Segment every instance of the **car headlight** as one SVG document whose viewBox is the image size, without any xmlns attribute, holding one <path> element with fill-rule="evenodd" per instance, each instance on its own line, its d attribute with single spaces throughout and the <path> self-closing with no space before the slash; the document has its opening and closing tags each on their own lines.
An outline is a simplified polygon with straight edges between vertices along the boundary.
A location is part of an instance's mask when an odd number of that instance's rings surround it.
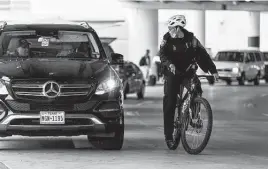
<svg viewBox="0 0 268 169">
<path fill-rule="evenodd" d="M 233 68 L 232 71 L 234 73 L 239 73 L 239 68 Z"/>
<path fill-rule="evenodd" d="M 109 79 L 104 81 L 97 87 L 95 94 L 97 95 L 101 95 L 112 91 L 116 88 L 120 86 L 120 82 L 117 80 L 113 79 Z"/>
<path fill-rule="evenodd" d="M 7 95 L 8 93 L 7 89 L 3 81 L 1 79 L 0 82 L 0 95 Z"/>
</svg>

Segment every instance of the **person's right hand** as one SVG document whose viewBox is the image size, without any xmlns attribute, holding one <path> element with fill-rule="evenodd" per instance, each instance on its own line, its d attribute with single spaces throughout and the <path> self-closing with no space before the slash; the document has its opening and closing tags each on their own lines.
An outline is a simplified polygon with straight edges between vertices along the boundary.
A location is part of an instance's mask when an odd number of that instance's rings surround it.
<svg viewBox="0 0 268 169">
<path fill-rule="evenodd" d="M 171 72 L 175 75 L 176 71 L 176 68 L 174 64 L 170 64 L 170 66 L 169 67 Z"/>
</svg>

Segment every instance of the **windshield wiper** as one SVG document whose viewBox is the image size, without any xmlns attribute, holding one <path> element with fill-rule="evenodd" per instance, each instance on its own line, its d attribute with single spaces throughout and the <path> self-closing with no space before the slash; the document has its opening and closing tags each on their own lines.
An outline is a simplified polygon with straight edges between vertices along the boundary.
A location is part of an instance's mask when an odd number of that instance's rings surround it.
<svg viewBox="0 0 268 169">
<path fill-rule="evenodd" d="M 67 58 L 65 59 L 72 60 L 92 60 L 94 58 Z"/>
</svg>

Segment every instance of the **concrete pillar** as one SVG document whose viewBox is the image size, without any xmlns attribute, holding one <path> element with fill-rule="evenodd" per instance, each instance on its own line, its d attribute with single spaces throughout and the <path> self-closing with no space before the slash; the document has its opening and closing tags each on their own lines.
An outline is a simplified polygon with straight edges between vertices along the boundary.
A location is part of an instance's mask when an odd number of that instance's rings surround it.
<svg viewBox="0 0 268 169">
<path fill-rule="evenodd" d="M 204 47 L 206 47 L 206 11 L 204 10 L 196 10 L 194 13 L 194 22 L 192 22 L 194 26 L 193 29 L 195 35 L 199 40 Z"/>
<path fill-rule="evenodd" d="M 139 65 L 139 60 L 140 62 L 141 57 L 145 55 L 146 49 L 150 50 L 151 61 L 153 56 L 157 53 L 159 47 L 158 44 L 158 10 L 156 9 L 145 9 L 129 8 L 127 10 L 128 32 L 128 56 L 126 56 L 126 59 L 131 61 Z"/>
<path fill-rule="evenodd" d="M 249 31 L 248 38 L 248 47 L 250 48 L 259 49 L 260 45 L 260 12 L 249 12 L 249 23 L 248 27 Z"/>
</svg>

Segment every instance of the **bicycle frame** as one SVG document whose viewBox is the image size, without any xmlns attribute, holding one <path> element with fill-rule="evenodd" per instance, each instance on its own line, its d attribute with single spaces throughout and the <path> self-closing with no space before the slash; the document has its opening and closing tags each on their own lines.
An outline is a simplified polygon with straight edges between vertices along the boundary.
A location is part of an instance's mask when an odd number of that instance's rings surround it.
<svg viewBox="0 0 268 169">
<path fill-rule="evenodd" d="M 190 90 L 187 90 L 187 91 L 183 97 L 182 97 L 183 93 L 185 87 L 182 85 L 180 86 L 181 88 L 178 99 L 178 105 L 180 104 L 179 110 L 182 115 L 189 112 L 189 109 L 192 104 L 192 102 L 194 98 L 200 96 L 201 98 L 201 94 L 197 89 L 197 84 L 198 83 L 194 82 L 194 78 L 193 76 L 190 80 Z M 206 78 L 209 76 L 202 75 L 200 76 L 196 76 L 199 78 Z M 183 98 L 180 100 L 179 100 L 181 97 Z"/>
</svg>

